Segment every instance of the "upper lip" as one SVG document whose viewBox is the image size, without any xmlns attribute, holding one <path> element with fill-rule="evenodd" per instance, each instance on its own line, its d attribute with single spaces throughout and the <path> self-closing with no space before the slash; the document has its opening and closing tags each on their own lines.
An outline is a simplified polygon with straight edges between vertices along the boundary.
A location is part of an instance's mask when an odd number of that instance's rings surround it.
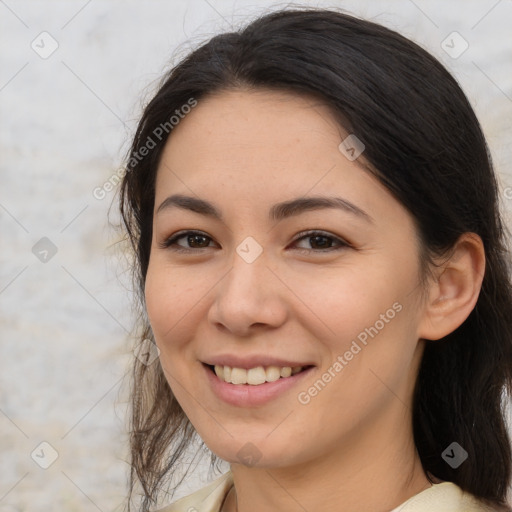
<svg viewBox="0 0 512 512">
<path fill-rule="evenodd" d="M 284 367 L 298 367 L 313 366 L 313 363 L 309 362 L 301 362 L 274 357 L 267 355 L 255 355 L 244 357 L 242 357 L 230 354 L 214 356 L 203 361 L 205 364 L 210 365 L 226 366 L 247 369 L 254 368 L 260 366 L 267 367 L 271 366 Z"/>
</svg>

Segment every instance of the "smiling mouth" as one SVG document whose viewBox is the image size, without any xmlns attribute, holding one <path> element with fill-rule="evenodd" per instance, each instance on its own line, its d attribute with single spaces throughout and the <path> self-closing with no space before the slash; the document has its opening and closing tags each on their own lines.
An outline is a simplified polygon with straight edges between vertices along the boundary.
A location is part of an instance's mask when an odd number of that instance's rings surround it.
<svg viewBox="0 0 512 512">
<path fill-rule="evenodd" d="M 236 385 L 250 385 L 255 386 L 276 381 L 282 379 L 286 379 L 302 372 L 312 367 L 312 365 L 293 367 L 286 367 L 270 366 L 266 367 L 260 366 L 254 368 L 246 369 L 226 366 L 212 365 L 204 365 L 222 381 Z"/>
</svg>

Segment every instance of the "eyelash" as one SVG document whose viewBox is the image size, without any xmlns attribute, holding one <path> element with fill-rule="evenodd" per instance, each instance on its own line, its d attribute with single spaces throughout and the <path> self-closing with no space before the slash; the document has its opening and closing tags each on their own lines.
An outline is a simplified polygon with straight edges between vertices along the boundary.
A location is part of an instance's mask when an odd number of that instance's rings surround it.
<svg viewBox="0 0 512 512">
<path fill-rule="evenodd" d="M 299 232 L 293 242 L 297 242 L 303 239 L 318 236 L 333 240 L 338 243 L 338 247 L 330 247 L 326 249 L 296 249 L 302 254 L 309 254 L 312 252 L 328 252 L 345 249 L 351 247 L 352 247 L 349 243 L 342 239 L 334 236 L 322 231 L 314 230 Z M 211 240 L 211 237 L 202 232 L 190 230 L 179 232 L 158 244 L 161 249 L 169 249 L 176 252 L 185 253 L 190 253 L 200 251 L 209 247 L 195 248 L 186 248 L 176 245 L 176 242 L 182 238 L 194 235 L 198 235 Z"/>
</svg>

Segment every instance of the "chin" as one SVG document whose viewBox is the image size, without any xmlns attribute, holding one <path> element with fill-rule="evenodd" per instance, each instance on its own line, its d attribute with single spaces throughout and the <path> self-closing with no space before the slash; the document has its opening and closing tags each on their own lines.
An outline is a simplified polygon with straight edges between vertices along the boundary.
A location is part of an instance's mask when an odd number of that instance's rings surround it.
<svg viewBox="0 0 512 512">
<path fill-rule="evenodd" d="M 204 440 L 211 451 L 221 459 L 231 464 L 239 464 L 247 467 L 268 468 L 275 468 L 298 464 L 305 461 L 300 459 L 306 459 L 305 453 L 302 448 L 300 453 L 295 452 L 299 447 L 299 443 L 290 443 L 291 435 L 288 439 L 288 442 L 278 443 L 277 439 L 273 441 L 264 438 L 268 435 L 268 430 L 258 438 L 262 441 L 256 439 L 250 440 L 245 436 L 238 439 L 236 437 L 232 438 L 227 434 L 225 442 L 219 442 L 219 439 L 214 440 L 210 443 L 208 439 Z"/>
</svg>

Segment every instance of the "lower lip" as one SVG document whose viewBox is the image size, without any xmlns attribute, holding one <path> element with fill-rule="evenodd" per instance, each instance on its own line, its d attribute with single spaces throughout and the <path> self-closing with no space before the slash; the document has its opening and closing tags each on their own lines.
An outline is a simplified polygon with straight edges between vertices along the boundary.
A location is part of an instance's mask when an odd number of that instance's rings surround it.
<svg viewBox="0 0 512 512">
<path fill-rule="evenodd" d="M 301 372 L 289 377 L 279 379 L 273 382 L 268 382 L 258 385 L 241 384 L 237 385 L 220 380 L 216 375 L 207 365 L 203 364 L 203 367 L 212 388 L 217 397 L 225 402 L 238 407 L 252 407 L 266 404 L 299 383 L 316 368 L 311 367 Z"/>
</svg>

